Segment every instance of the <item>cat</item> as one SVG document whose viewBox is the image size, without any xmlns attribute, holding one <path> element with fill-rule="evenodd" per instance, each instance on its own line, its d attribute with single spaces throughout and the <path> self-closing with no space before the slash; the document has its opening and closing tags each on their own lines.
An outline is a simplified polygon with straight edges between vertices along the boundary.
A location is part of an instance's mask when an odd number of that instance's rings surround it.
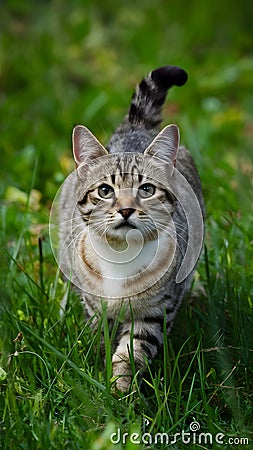
<svg viewBox="0 0 253 450">
<path fill-rule="evenodd" d="M 124 316 L 117 330 L 112 358 L 113 378 L 119 391 L 125 392 L 129 390 L 132 380 L 131 360 L 129 354 L 131 347 L 136 369 L 141 370 L 155 357 L 163 343 L 165 320 L 168 334 L 171 329 L 175 316 L 185 294 L 189 290 L 202 245 L 204 206 L 200 180 L 192 157 L 186 148 L 179 146 L 179 130 L 176 124 L 168 125 L 159 132 L 162 108 L 168 89 L 174 85 L 181 86 L 188 80 L 187 72 L 175 66 L 164 66 L 150 72 L 135 89 L 128 113 L 110 139 L 106 149 L 85 126 L 77 125 L 73 131 L 73 153 L 77 169 L 68 177 L 63 185 L 60 197 L 60 232 L 61 268 L 66 277 L 77 287 L 83 301 L 87 317 L 92 318 L 95 328 L 96 318 L 102 315 L 102 304 L 106 305 L 108 320 L 111 325 L 117 320 L 123 309 Z"/>
</svg>

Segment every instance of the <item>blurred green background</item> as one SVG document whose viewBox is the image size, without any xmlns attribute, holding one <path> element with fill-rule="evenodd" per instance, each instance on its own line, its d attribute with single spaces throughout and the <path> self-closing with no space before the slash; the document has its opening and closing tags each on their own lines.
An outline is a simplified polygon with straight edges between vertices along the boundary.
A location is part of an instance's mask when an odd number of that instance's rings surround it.
<svg viewBox="0 0 253 450">
<path fill-rule="evenodd" d="M 253 109 L 253 29 L 252 24 L 253 10 L 252 1 L 176 1 L 172 0 L 110 1 L 21 1 L 10 0 L 1 2 L 1 92 L 0 97 L 1 119 L 1 178 L 5 185 L 14 186 L 27 193 L 33 186 L 42 193 L 44 199 L 52 199 L 57 187 L 72 166 L 68 160 L 71 156 L 71 128 L 78 123 L 86 124 L 104 143 L 126 113 L 134 86 L 148 71 L 165 64 L 179 65 L 186 69 L 189 75 L 189 81 L 182 89 L 174 88 L 170 93 L 164 113 L 166 123 L 177 121 L 181 129 L 182 141 L 190 147 L 197 161 L 207 193 L 207 202 L 211 200 L 214 207 L 237 207 L 243 200 L 244 196 L 237 192 L 224 192 L 221 186 L 229 184 L 232 190 L 238 190 L 238 172 L 248 174 L 252 156 L 251 142 L 253 131 L 252 121 Z"/>
</svg>

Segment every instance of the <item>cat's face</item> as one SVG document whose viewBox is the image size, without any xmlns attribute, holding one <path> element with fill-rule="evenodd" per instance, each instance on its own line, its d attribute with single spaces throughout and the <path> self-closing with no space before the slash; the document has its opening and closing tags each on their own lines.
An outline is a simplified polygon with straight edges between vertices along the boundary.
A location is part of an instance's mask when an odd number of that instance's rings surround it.
<svg viewBox="0 0 253 450">
<path fill-rule="evenodd" d="M 131 238 L 136 238 L 140 232 L 145 242 L 158 238 L 158 233 L 168 232 L 169 226 L 173 213 L 173 197 L 168 187 L 162 164 L 160 168 L 156 159 L 149 156 L 128 154 L 118 156 L 110 155 L 97 159 L 88 166 L 84 165 L 79 168 L 79 182 L 78 207 L 84 221 L 89 230 L 98 235 L 100 239 L 115 241 L 125 240 L 129 230 Z"/>
<path fill-rule="evenodd" d="M 75 127 L 73 134 L 73 152 L 77 167 L 78 180 L 77 199 L 78 208 L 87 228 L 100 239 L 109 240 L 116 243 L 130 239 L 141 239 L 145 241 L 150 241 L 156 239 L 159 233 L 169 233 L 171 218 L 173 211 L 173 197 L 170 192 L 170 184 L 179 144 L 179 132 L 175 124 L 164 128 L 143 153 L 126 153 L 110 154 L 86 127 L 80 126 Z"/>
</svg>

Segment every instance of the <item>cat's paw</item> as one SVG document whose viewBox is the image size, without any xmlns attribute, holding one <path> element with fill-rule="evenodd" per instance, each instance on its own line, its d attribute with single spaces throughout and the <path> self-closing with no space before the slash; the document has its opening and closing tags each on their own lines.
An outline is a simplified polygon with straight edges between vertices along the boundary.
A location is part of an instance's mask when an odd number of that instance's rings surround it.
<svg viewBox="0 0 253 450">
<path fill-rule="evenodd" d="M 114 353 L 112 361 L 113 365 L 112 364 L 113 370 L 113 379 L 115 382 L 115 388 L 124 393 L 128 392 L 130 389 L 132 381 L 132 372 L 129 360 L 126 356 L 121 355 L 115 355 Z"/>
<path fill-rule="evenodd" d="M 131 390 L 132 378 L 131 376 L 116 376 L 118 377 L 113 377 L 113 381 L 114 387 L 115 392 L 118 392 L 124 394 L 128 393 Z"/>
</svg>

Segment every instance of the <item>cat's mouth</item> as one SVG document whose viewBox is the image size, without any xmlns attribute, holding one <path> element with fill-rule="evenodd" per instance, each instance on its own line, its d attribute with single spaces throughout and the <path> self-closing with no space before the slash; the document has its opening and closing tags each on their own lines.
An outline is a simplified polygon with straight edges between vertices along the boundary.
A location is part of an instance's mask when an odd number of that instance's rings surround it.
<svg viewBox="0 0 253 450">
<path fill-rule="evenodd" d="M 137 227 L 129 222 L 130 221 L 125 220 L 121 222 L 116 225 L 115 225 L 114 229 L 136 229 Z"/>
</svg>

